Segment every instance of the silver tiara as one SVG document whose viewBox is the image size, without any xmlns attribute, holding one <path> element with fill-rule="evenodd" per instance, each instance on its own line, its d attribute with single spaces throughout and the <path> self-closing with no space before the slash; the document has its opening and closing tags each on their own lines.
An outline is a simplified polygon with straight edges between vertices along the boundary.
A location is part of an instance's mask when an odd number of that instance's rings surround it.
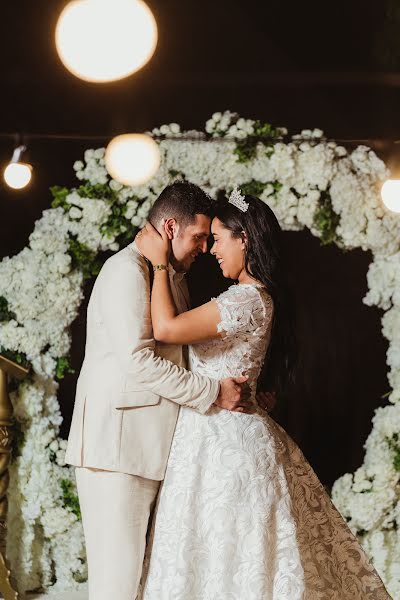
<svg viewBox="0 0 400 600">
<path fill-rule="evenodd" d="M 243 212 L 247 212 L 249 205 L 245 200 L 245 196 L 241 194 L 239 188 L 235 187 L 233 191 L 231 193 L 229 199 L 229 203 L 233 204 L 235 206 L 240 210 Z"/>
</svg>

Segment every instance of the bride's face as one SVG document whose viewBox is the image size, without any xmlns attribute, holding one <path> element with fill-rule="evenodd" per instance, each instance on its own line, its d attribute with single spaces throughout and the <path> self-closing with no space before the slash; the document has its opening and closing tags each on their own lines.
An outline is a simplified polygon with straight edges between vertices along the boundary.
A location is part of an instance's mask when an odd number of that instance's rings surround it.
<svg viewBox="0 0 400 600">
<path fill-rule="evenodd" d="M 238 280 L 245 266 L 244 262 L 245 244 L 242 237 L 233 237 L 232 233 L 229 229 L 225 228 L 223 224 L 218 218 L 214 218 L 211 227 L 211 231 L 214 241 L 213 245 L 210 251 L 213 256 L 217 259 L 224 277 Z"/>
</svg>

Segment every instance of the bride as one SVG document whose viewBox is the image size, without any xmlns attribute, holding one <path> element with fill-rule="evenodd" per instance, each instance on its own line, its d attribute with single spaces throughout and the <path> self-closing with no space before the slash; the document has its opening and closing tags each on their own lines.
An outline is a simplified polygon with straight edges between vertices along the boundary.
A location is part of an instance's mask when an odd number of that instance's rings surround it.
<svg viewBox="0 0 400 600">
<path fill-rule="evenodd" d="M 214 241 L 211 252 L 219 263 L 223 276 L 238 281 L 217 298 L 193 310 L 177 315 L 169 285 L 168 272 L 162 266 L 168 264 L 169 247 L 168 230 L 163 222 L 157 224 L 158 232 L 149 222 L 140 235 L 140 250 L 157 267 L 153 282 L 151 308 L 155 338 L 166 343 L 188 344 L 191 370 L 217 379 L 248 374 L 254 407 L 253 414 L 232 413 L 213 407 L 205 416 L 186 408 L 181 408 L 164 481 L 160 492 L 143 580 L 142 600 L 382 600 L 390 597 L 362 549 L 333 505 L 317 477 L 297 446 L 283 429 L 257 405 L 255 398 L 257 380 L 264 364 L 272 372 L 275 391 L 284 387 L 292 366 L 292 338 L 284 291 L 280 283 L 280 227 L 271 209 L 259 199 L 234 190 L 228 202 L 217 203 L 211 230 Z"/>
</svg>

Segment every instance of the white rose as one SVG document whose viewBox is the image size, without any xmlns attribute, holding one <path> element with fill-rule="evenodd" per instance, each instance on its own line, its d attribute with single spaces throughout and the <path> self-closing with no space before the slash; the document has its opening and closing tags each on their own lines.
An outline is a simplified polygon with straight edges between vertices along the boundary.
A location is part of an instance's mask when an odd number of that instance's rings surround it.
<svg viewBox="0 0 400 600">
<path fill-rule="evenodd" d="M 59 445 L 58 440 L 53 440 L 50 445 L 49 448 L 51 451 L 56 452 L 59 450 Z"/>
<path fill-rule="evenodd" d="M 323 135 L 323 131 L 319 129 L 314 129 L 312 133 L 312 136 L 315 138 L 321 138 Z"/>
<path fill-rule="evenodd" d="M 336 146 L 335 150 L 336 154 L 340 157 L 342 157 L 347 155 L 347 151 L 345 147 L 341 146 Z"/>
<path fill-rule="evenodd" d="M 123 185 L 119 182 L 113 179 L 112 179 L 109 184 L 110 188 L 114 191 L 120 191 L 123 187 Z"/>
<path fill-rule="evenodd" d="M 56 452 L 56 461 L 58 465 L 63 466 L 66 464 L 65 461 L 65 450 L 61 449 Z"/>
<path fill-rule="evenodd" d="M 69 217 L 72 219 L 80 219 L 82 216 L 82 211 L 78 208 L 75 206 L 73 206 L 69 211 Z"/>
<path fill-rule="evenodd" d="M 206 126 L 205 128 L 207 133 L 213 133 L 214 129 L 214 122 L 210 120 L 206 122 Z"/>
<path fill-rule="evenodd" d="M 141 217 L 137 216 L 134 216 L 131 220 L 132 225 L 137 227 L 140 226 L 140 225 L 142 221 Z"/>
<path fill-rule="evenodd" d="M 89 162 L 93 159 L 94 155 L 94 150 L 92 149 L 87 149 L 84 154 L 85 161 L 88 163 Z"/>
<path fill-rule="evenodd" d="M 105 149 L 103 148 L 99 148 L 94 151 L 94 158 L 99 159 L 103 159 L 105 155 Z"/>
</svg>

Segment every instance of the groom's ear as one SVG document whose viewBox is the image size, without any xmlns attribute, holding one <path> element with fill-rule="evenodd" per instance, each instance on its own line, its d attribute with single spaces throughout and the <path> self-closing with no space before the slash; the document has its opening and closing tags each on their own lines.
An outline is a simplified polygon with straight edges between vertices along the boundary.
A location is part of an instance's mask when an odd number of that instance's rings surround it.
<svg viewBox="0 0 400 600">
<path fill-rule="evenodd" d="M 177 226 L 176 220 L 172 218 L 168 218 L 170 219 L 165 219 L 164 225 L 164 229 L 167 234 L 169 240 L 175 239 L 174 238 L 176 234 Z"/>
</svg>

